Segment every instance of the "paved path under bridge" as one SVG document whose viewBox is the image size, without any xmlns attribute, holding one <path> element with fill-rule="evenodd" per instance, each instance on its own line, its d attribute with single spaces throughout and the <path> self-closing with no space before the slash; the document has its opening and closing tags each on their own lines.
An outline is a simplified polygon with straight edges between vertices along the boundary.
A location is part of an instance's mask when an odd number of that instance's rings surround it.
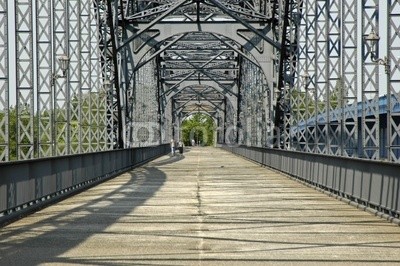
<svg viewBox="0 0 400 266">
<path fill-rule="evenodd" d="M 400 264 L 400 227 L 330 197 L 280 174 L 218 149 L 198 147 L 186 151 L 182 157 L 164 157 L 40 211 L 0 229 L 0 265 L 74 265 L 78 264 L 95 265 L 231 265 L 319 265 L 324 264 L 351 265 Z"/>
</svg>

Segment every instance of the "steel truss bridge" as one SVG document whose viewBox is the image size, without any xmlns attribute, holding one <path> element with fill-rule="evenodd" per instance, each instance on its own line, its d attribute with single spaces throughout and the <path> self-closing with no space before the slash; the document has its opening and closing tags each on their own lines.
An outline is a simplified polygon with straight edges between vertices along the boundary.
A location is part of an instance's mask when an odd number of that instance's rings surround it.
<svg viewBox="0 0 400 266">
<path fill-rule="evenodd" d="M 386 162 L 394 168 L 400 161 L 400 67 L 400 0 L 381 1 L 317 0 L 101 0 L 84 1 L 78 0 L 0 0 L 0 160 L 3 166 L 12 167 L 16 164 L 42 162 L 48 158 L 71 158 L 75 155 L 116 153 L 135 147 L 164 147 L 172 138 L 179 139 L 181 121 L 193 114 L 202 112 L 213 118 L 216 126 L 216 143 L 285 152 L 302 152 L 309 155 L 334 156 L 340 158 L 362 158 L 368 162 Z M 10 189 L 11 177 L 0 190 L 8 195 L 0 209 L 9 210 L 32 200 L 21 199 Z M 398 196 L 386 209 L 398 214 Z M 400 181 L 389 179 L 398 188 Z M 55 191 L 65 188 L 57 185 Z M 39 198 L 47 194 L 41 191 Z"/>
</svg>

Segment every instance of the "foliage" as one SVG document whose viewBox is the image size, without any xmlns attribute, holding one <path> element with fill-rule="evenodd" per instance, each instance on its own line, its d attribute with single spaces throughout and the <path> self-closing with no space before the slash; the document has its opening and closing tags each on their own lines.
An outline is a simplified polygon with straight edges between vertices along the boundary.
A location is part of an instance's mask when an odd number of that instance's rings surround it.
<svg viewBox="0 0 400 266">
<path fill-rule="evenodd" d="M 295 121 L 301 120 L 306 117 L 307 110 L 310 115 L 313 116 L 315 115 L 315 111 L 319 112 L 324 112 L 325 108 L 328 108 L 328 105 L 326 101 L 326 95 L 317 98 L 319 99 L 315 103 L 315 95 L 316 91 L 314 90 L 303 91 L 293 90 L 291 93 L 291 110 L 294 117 Z M 334 89 L 330 91 L 329 96 L 329 108 L 332 110 L 342 108 L 343 103 L 342 103 L 345 92 L 344 87 L 343 80 L 338 78 L 336 85 Z M 316 106 L 317 110 L 314 110 Z"/>
<path fill-rule="evenodd" d="M 70 144 L 75 147 L 77 145 L 88 145 L 89 142 L 97 144 L 98 141 L 95 134 L 87 134 L 80 140 L 81 136 L 80 131 L 89 132 L 91 129 L 104 128 L 106 123 L 102 118 L 107 114 L 104 106 L 99 107 L 99 102 L 104 96 L 94 92 L 86 94 L 82 94 L 80 97 L 73 95 L 69 106 L 64 108 L 58 108 L 54 110 L 43 110 L 40 114 L 40 118 L 38 113 L 32 114 L 29 105 L 26 106 L 19 110 L 19 123 L 18 120 L 17 108 L 10 106 L 7 111 L 0 111 L 0 121 L 3 121 L 5 116 L 8 115 L 8 122 L 1 125 L 0 132 L 0 144 L 8 146 L 9 157 L 9 161 L 18 160 L 18 141 L 27 147 L 20 147 L 27 154 L 31 148 L 35 159 L 39 156 L 38 152 L 39 143 L 43 144 L 42 149 L 51 148 L 52 142 L 55 142 L 57 150 L 64 151 L 67 145 L 68 130 L 69 130 Z M 39 129 L 41 123 L 46 129 L 50 123 L 56 139 L 51 141 L 49 134 L 39 134 Z M 33 130 L 33 138 L 29 137 L 32 133 L 26 134 L 17 133 L 18 127 L 18 122 L 20 129 L 25 128 L 28 130 Z M 8 129 L 8 139 L 5 139 L 6 133 Z M 66 120 L 69 116 L 69 122 Z M 17 139 L 20 135 L 20 140 Z M 79 110 L 74 112 L 73 110 Z"/>
<path fill-rule="evenodd" d="M 8 126 L 8 132 L 9 138 L 8 140 L 2 139 L 1 142 L 6 144 L 8 141 L 9 153 L 9 161 L 16 160 L 18 156 L 17 143 L 18 139 L 17 128 L 18 127 L 17 120 L 18 122 L 17 108 L 11 106 L 8 110 Z M 30 114 L 28 108 L 30 107 L 25 107 L 20 110 L 20 125 L 27 128 L 30 122 Z M 21 144 L 27 144 L 29 147 L 30 140 L 25 136 L 20 140 Z M 37 139 L 38 134 L 37 132 L 37 128 L 34 128 L 34 143 L 37 143 Z M 0 122 L 6 114 L 5 112 L 0 112 Z M 35 116 L 33 124 L 37 123 L 37 119 Z M 6 130 L 3 127 L 2 130 Z"/>
<path fill-rule="evenodd" d="M 182 139 L 185 145 L 191 145 L 191 140 L 195 140 L 196 143 L 200 143 L 200 145 L 209 146 L 214 144 L 214 137 L 213 139 L 215 129 L 214 128 L 214 123 L 213 119 L 209 116 L 201 113 L 197 113 L 182 122 Z"/>
</svg>

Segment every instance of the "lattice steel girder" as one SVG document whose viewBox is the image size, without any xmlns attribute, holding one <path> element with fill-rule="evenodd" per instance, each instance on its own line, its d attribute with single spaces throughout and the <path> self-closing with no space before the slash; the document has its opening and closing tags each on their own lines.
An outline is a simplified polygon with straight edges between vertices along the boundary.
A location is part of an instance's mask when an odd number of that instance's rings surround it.
<svg viewBox="0 0 400 266">
<path fill-rule="evenodd" d="M 30 159 L 34 158 L 34 139 L 33 135 L 34 129 L 33 121 L 34 111 L 34 97 L 33 64 L 33 15 L 32 4 L 30 0 L 22 0 L 16 2 L 15 8 L 16 10 L 16 22 L 15 26 L 16 36 L 16 57 L 17 65 L 16 82 L 17 104 L 16 108 L 17 112 L 17 126 L 16 130 L 17 155 L 18 159 Z"/>
<path fill-rule="evenodd" d="M 206 103 L 197 103 L 190 105 L 185 106 L 184 108 L 180 107 L 175 107 L 174 110 L 174 115 L 178 116 L 181 114 L 193 112 L 199 112 L 201 111 L 209 114 L 218 112 L 218 111 L 213 105 L 208 102 L 204 102 Z"/>
<path fill-rule="evenodd" d="M 223 109 L 219 107 L 220 106 L 216 104 L 220 104 L 224 101 L 220 101 L 216 103 L 212 102 L 214 101 L 206 100 L 200 101 L 200 102 L 196 100 L 189 101 L 182 103 L 181 103 L 178 101 L 174 100 L 175 104 L 176 102 L 175 110 L 174 108 L 175 113 L 186 112 L 191 110 L 192 107 L 199 108 L 206 106 L 209 111 L 223 111 Z"/>
<path fill-rule="evenodd" d="M 174 5 L 174 1 L 164 1 L 164 4 L 156 7 L 150 8 L 144 8 L 138 13 L 131 15 L 125 16 L 125 19 L 129 21 L 136 20 L 142 20 L 146 18 L 153 18 L 158 15 L 163 13 L 164 12 L 169 10 Z M 139 2 L 146 2 L 144 1 L 136 1 Z M 148 2 L 155 2 L 153 1 L 145 1 Z M 161 4 L 161 3 L 162 2 L 158 3 Z"/>
<path fill-rule="evenodd" d="M 234 82 L 237 80 L 234 78 L 226 78 L 215 75 L 212 75 L 207 73 L 206 75 L 199 75 L 195 76 L 193 75 L 189 75 L 192 77 L 188 77 L 184 79 L 186 81 L 193 81 L 197 82 L 199 81 L 201 82 L 206 81 L 212 81 L 217 79 L 220 83 L 224 81 L 230 82 Z M 162 80 L 165 82 L 178 82 L 183 81 L 178 77 L 176 78 L 166 78 Z"/>
<path fill-rule="evenodd" d="M 203 55 L 200 57 L 196 57 L 188 58 L 190 61 L 195 67 L 194 67 L 185 60 L 183 59 L 176 58 L 176 59 L 164 57 L 162 61 L 160 62 L 160 66 L 163 68 L 174 68 L 172 67 L 181 68 L 196 68 L 194 69 L 200 68 L 203 64 L 207 62 L 209 58 L 214 55 L 209 54 L 211 56 Z M 207 64 L 204 68 L 208 68 L 209 69 L 214 67 L 237 68 L 238 64 L 238 60 L 222 59 L 215 59 L 211 62 Z"/>
<path fill-rule="evenodd" d="M 193 1 L 188 1 L 178 9 L 171 14 L 176 17 L 181 17 L 185 19 L 185 21 L 212 21 L 223 18 L 225 19 L 229 18 L 221 9 L 217 8 L 209 1 L 203 1 L 191 0 Z M 221 0 L 225 7 L 231 12 L 248 20 L 267 21 L 270 19 L 269 12 L 265 12 L 264 6 L 260 3 L 255 4 L 257 1 L 237 1 Z M 126 17 L 128 20 L 143 21 L 148 21 L 172 7 L 171 6 L 178 1 L 146 1 L 138 0 L 136 8 L 128 11 L 133 12 Z"/>
<path fill-rule="evenodd" d="M 8 129 L 9 121 L 9 70 L 7 66 L 9 65 L 8 50 L 8 24 L 7 1 L 1 1 L 0 4 L 0 115 L 0 162 L 9 160 L 9 127 Z"/>
<path fill-rule="evenodd" d="M 197 41 L 188 41 L 185 45 L 185 40 L 184 40 L 182 41 L 181 41 L 177 44 L 168 49 L 168 50 L 173 51 L 185 51 L 198 52 L 201 50 L 216 51 L 220 51 L 224 49 L 227 49 L 227 51 L 232 51 L 225 45 L 224 47 L 222 42 L 214 42 L 210 41 L 210 45 L 206 44 L 209 42 L 206 40 L 201 40 L 202 42 L 201 44 L 197 43 L 195 42 Z"/>
<path fill-rule="evenodd" d="M 226 67 L 225 64 L 227 63 L 223 62 L 222 63 L 220 63 L 224 65 L 214 67 L 204 68 L 206 70 L 213 70 L 224 71 L 239 70 L 239 67 L 234 66 L 230 67 Z M 173 64 L 168 65 L 162 69 L 166 71 L 181 70 L 188 70 L 186 69 L 190 68 L 194 69 L 190 66 L 186 67 L 184 64 L 180 65 L 171 63 Z"/>
<path fill-rule="evenodd" d="M 186 2 L 188 2 L 188 0 L 180 0 L 175 3 L 171 6 L 162 14 L 158 17 L 153 20 L 143 28 L 137 31 L 131 36 L 130 36 L 125 40 L 121 40 L 123 41 L 122 45 L 119 46 L 118 49 L 119 50 L 130 43 L 136 38 L 153 27 L 155 25 L 161 21 L 163 19 L 172 13 Z"/>
<path fill-rule="evenodd" d="M 185 75 L 189 73 L 194 72 L 190 77 L 186 78 L 186 80 L 209 80 L 213 78 L 217 78 L 218 77 L 220 81 L 224 81 L 228 80 L 231 81 L 235 81 L 237 77 L 236 78 L 236 73 L 231 69 L 219 69 L 211 68 L 209 69 L 193 69 L 183 70 L 185 69 L 179 70 L 165 70 L 163 71 L 163 75 L 161 77 L 163 81 L 180 80 L 180 77 L 184 77 Z"/>
<path fill-rule="evenodd" d="M 281 43 L 281 47 L 276 49 L 279 55 L 279 60 L 277 65 L 278 69 L 277 82 L 276 88 L 278 94 L 276 98 L 275 125 L 279 130 L 279 134 L 283 134 L 285 148 L 289 148 L 291 144 L 290 133 L 290 126 L 293 122 L 290 114 L 291 102 L 291 93 L 294 87 L 296 63 L 297 57 L 297 27 L 299 22 L 298 17 L 299 8 L 296 0 L 281 0 L 275 8 L 276 23 L 274 29 L 276 39 Z"/>
<path fill-rule="evenodd" d="M 98 48 L 99 44 L 98 37 L 99 24 L 95 13 L 97 1 L 85 1 L 87 2 L 57 0 L 47 1 L 43 0 L 31 1 L 20 0 L 11 5 L 7 11 L 15 14 L 15 25 L 7 25 L 7 30 L 0 29 L 1 35 L 8 31 L 12 32 L 14 43 L 7 43 L 12 51 L 14 64 L 0 64 L 3 67 L 15 69 L 12 75 L 14 82 L 13 90 L 8 90 L 11 96 L 11 101 L 4 108 L 9 108 L 16 105 L 16 123 L 15 128 L 18 132 L 12 135 L 17 140 L 12 144 L 13 158 L 16 150 L 17 158 L 11 159 L 29 159 L 39 157 L 45 157 L 97 150 L 95 143 L 101 142 L 96 131 L 99 127 L 96 122 L 100 119 L 97 112 L 99 106 L 92 105 L 95 100 L 93 93 L 99 90 L 97 81 L 100 75 L 94 77 L 93 73 L 99 73 Z M 83 94 L 88 94 L 86 98 L 80 102 L 86 106 L 74 105 L 76 101 L 70 101 L 73 95 L 80 99 Z M 60 58 L 68 58 L 68 67 L 60 69 Z M 1 101 L 7 99 L 1 95 Z M 93 119 L 95 113 L 98 120 Z M 104 117 L 107 112 L 103 111 Z"/>
<path fill-rule="evenodd" d="M 206 62 L 212 59 L 212 61 L 217 60 L 229 60 L 236 59 L 235 61 L 237 61 L 237 56 L 236 57 L 233 50 L 222 50 L 224 49 L 216 50 L 208 50 L 204 49 L 198 50 L 180 50 L 168 49 L 162 54 L 161 59 L 165 60 L 174 59 L 178 60 L 182 57 L 185 58 L 180 60 L 190 60 L 204 61 Z M 209 58 L 212 57 L 214 58 Z"/>
<path fill-rule="evenodd" d="M 211 34 L 218 39 L 223 40 L 223 43 L 232 48 L 237 53 L 244 57 L 250 61 L 260 65 L 266 75 L 273 72 L 272 67 L 272 57 L 271 59 L 272 50 L 271 48 L 267 49 L 264 49 L 263 54 L 254 48 L 253 40 L 249 41 L 237 35 L 232 36 L 233 40 L 228 41 L 227 37 L 219 37 L 218 33 L 234 32 L 239 29 L 244 29 L 234 25 L 229 25 L 223 25 L 225 26 L 216 25 L 213 27 L 209 27 L 209 31 L 216 32 Z M 161 42 L 161 39 L 168 40 L 169 36 L 180 36 L 189 32 L 196 31 L 198 30 L 196 26 L 184 24 L 177 27 L 173 27 L 166 25 L 155 25 L 154 27 L 160 29 L 160 35 L 154 38 L 154 43 Z M 252 52 L 254 57 L 258 59 L 258 62 L 254 62 L 254 59 L 250 58 L 241 52 L 239 48 L 241 44 L 238 41 L 242 42 L 242 45 L 248 49 Z M 137 58 L 141 58 L 145 52 L 145 50 L 138 52 Z M 203 30 L 207 31 L 207 25 L 204 25 Z M 261 39 L 256 42 L 263 42 Z M 272 84 L 272 80 L 268 81 Z M 232 44 L 228 43 L 232 41 Z"/>
<path fill-rule="evenodd" d="M 358 131 L 358 124 L 357 120 L 358 114 L 356 110 L 357 102 L 357 70 L 358 66 L 357 45 L 357 32 L 358 28 L 357 19 L 357 10 L 358 6 L 357 1 L 350 2 L 342 1 L 342 8 L 341 6 L 343 24 L 342 22 L 341 36 L 343 37 L 342 45 L 343 55 L 341 70 L 343 71 L 343 105 L 349 105 L 353 107 L 348 111 L 343 112 L 342 117 L 344 124 L 342 133 L 343 153 L 344 156 L 357 156 L 357 148 L 358 146 L 355 142 Z"/>
<path fill-rule="evenodd" d="M 273 72 L 272 67 L 272 60 L 271 56 L 272 52 L 272 48 L 265 49 L 261 52 L 254 47 L 259 44 L 267 45 L 260 38 L 250 38 L 255 36 L 253 33 L 249 32 L 249 40 L 235 34 L 231 40 L 218 34 L 229 32 L 234 32 L 240 29 L 245 29 L 237 25 L 228 24 L 223 26 L 215 25 L 212 27 L 206 25 L 202 26 L 204 32 L 200 32 L 197 34 L 203 34 L 208 30 L 207 26 L 211 34 L 216 40 L 220 40 L 222 45 L 225 47 L 229 47 L 235 51 L 236 53 L 261 67 L 266 75 Z M 184 24 L 178 27 L 169 25 L 162 25 L 158 24 L 153 26 L 160 34 L 153 38 L 151 43 L 147 43 L 150 45 L 154 45 L 158 43 L 164 43 L 160 40 L 168 40 L 172 36 L 181 36 L 190 32 L 197 32 L 197 26 Z M 241 44 L 238 41 L 242 42 L 242 45 L 252 53 L 253 53 L 254 58 L 257 58 L 258 62 L 254 62 L 254 59 L 249 57 L 243 52 L 239 48 Z M 145 53 L 146 53 L 147 49 L 142 49 L 137 52 L 136 58 L 142 58 Z M 139 63 L 140 67 L 144 65 L 143 63 Z M 268 81 L 272 84 L 272 79 Z M 188 39 L 188 36 L 184 37 Z M 139 46 L 143 47 L 145 46 L 141 45 Z"/>
<path fill-rule="evenodd" d="M 54 144 L 54 116 L 52 115 L 53 103 L 53 91 L 51 69 L 52 71 L 52 59 L 51 32 L 51 24 L 48 18 L 51 17 L 51 3 L 46 0 L 37 1 L 37 40 L 38 44 L 37 55 L 37 67 L 39 74 L 37 78 L 37 83 L 42 85 L 38 87 L 37 96 L 37 101 L 38 131 L 40 137 L 38 141 L 38 157 L 48 157 L 54 155 L 53 142 Z"/>
<path fill-rule="evenodd" d="M 276 42 L 271 38 L 266 35 L 265 32 L 260 31 L 255 27 L 254 27 L 244 19 L 232 12 L 224 5 L 219 1 L 215 0 L 207 0 L 209 1 L 214 5 L 221 9 L 222 11 L 244 26 L 246 26 L 244 27 L 260 37 L 271 45 L 277 49 L 280 49 L 281 45 L 280 43 Z"/>
<path fill-rule="evenodd" d="M 216 76 L 220 78 L 221 78 L 221 74 L 220 76 L 219 73 L 210 72 L 206 71 L 205 67 L 211 63 L 212 63 L 212 61 L 219 57 L 224 53 L 222 52 L 213 56 L 207 60 L 202 64 L 200 66 L 196 66 L 195 64 L 190 61 L 188 61 L 192 58 L 187 58 L 183 55 L 175 52 L 174 53 L 177 57 L 182 59 L 187 63 L 193 67 L 196 71 L 194 74 L 197 73 L 199 73 L 198 79 L 205 79 L 204 76 L 205 76 L 212 80 L 215 80 Z M 219 80 L 227 80 L 228 78 L 226 77 L 221 79 Z M 194 75 L 189 75 L 192 76 Z"/>
<path fill-rule="evenodd" d="M 362 111 L 361 124 L 362 136 L 363 156 L 367 158 L 378 159 L 380 158 L 379 146 L 380 140 L 379 124 L 380 119 L 379 108 L 379 66 L 375 62 L 367 61 L 368 55 L 369 55 L 367 50 L 363 45 L 362 54 L 363 61 L 362 72 L 362 107 L 363 105 Z M 368 35 L 372 30 L 379 34 L 379 0 L 364 0 L 362 6 L 362 30 L 363 36 Z"/>
<path fill-rule="evenodd" d="M 235 101 L 237 97 L 237 85 L 233 83 L 218 83 L 214 81 L 204 81 L 201 85 L 214 88 L 217 91 L 222 94 L 231 102 Z M 167 89 L 164 92 L 166 99 L 167 103 L 171 99 L 177 95 L 183 90 L 188 87 L 189 87 L 193 86 L 193 82 L 184 81 L 179 85 L 181 86 L 174 87 L 174 83 L 173 83 L 168 86 L 168 84 L 166 85 Z"/>
<path fill-rule="evenodd" d="M 388 62 L 389 73 L 387 73 L 387 78 L 389 83 L 387 91 L 387 95 L 390 95 L 390 100 L 387 101 L 387 107 L 388 111 L 387 116 L 387 144 L 388 148 L 387 153 L 387 158 L 391 161 L 400 162 L 400 145 L 397 143 L 400 138 L 400 113 L 395 111 L 396 103 L 400 102 L 400 68 L 398 67 L 400 64 L 400 41 L 399 37 L 400 27 L 400 0 L 390 0 L 388 3 L 388 34 L 387 41 L 390 48 L 388 52 Z"/>
<path fill-rule="evenodd" d="M 157 47 L 156 52 L 152 53 L 152 55 L 147 58 L 139 57 L 140 58 L 141 58 L 140 62 L 133 68 L 133 72 L 135 72 L 142 67 L 153 60 L 155 58 L 159 58 L 160 54 L 164 53 L 167 49 L 173 45 L 188 34 L 185 33 L 180 35 L 172 37 L 172 41 L 171 38 L 167 41 L 160 45 L 158 43 Z"/>
<path fill-rule="evenodd" d="M 256 30 L 255 32 L 240 24 L 233 24 L 229 22 L 222 22 L 215 24 L 201 24 L 201 32 L 208 32 L 227 37 L 244 47 L 254 47 L 260 44 L 261 42 L 266 41 L 264 38 L 260 38 L 258 35 L 266 36 L 270 33 L 271 29 L 269 25 L 265 26 L 255 23 L 247 23 L 246 25 Z M 198 25 L 194 23 L 171 23 L 165 24 L 160 23 L 152 25 L 151 26 L 142 24 L 135 25 L 136 33 L 124 41 L 121 47 L 129 43 L 142 34 L 151 29 L 152 31 L 159 32 L 157 36 L 153 37 L 155 43 L 158 43 L 162 40 L 166 40 L 167 38 L 172 36 L 190 32 L 198 32 L 199 30 Z M 247 35 L 241 36 L 237 34 L 240 30 Z M 275 43 L 271 46 L 277 47 L 281 47 Z M 225 36 L 228 32 L 229 36 Z M 268 41 L 270 41 L 268 37 Z"/>
<path fill-rule="evenodd" d="M 197 94 L 191 94 L 184 92 L 186 93 L 182 94 L 181 95 L 185 97 L 180 97 L 180 94 L 177 95 L 174 97 L 174 101 L 183 105 L 184 104 L 190 103 L 199 102 L 205 101 L 213 103 L 218 103 L 224 100 L 224 98 L 216 97 L 214 95 L 204 94 L 199 95 Z"/>
<path fill-rule="evenodd" d="M 104 149 L 112 149 L 114 145 L 117 134 L 114 134 L 115 124 L 117 121 L 114 114 L 113 103 L 114 105 L 115 100 L 113 92 L 113 85 L 112 83 L 114 75 L 114 71 L 111 58 L 113 54 L 112 47 L 110 29 L 108 25 L 107 6 L 107 2 L 104 0 L 96 0 L 94 3 L 94 7 L 98 25 L 99 42 L 98 43 L 100 67 L 101 67 L 102 82 L 103 96 L 106 101 L 102 103 L 105 108 L 105 114 L 104 121 L 106 126 L 104 128 L 102 134 L 105 138 Z"/>
<path fill-rule="evenodd" d="M 231 90 L 232 86 L 228 81 L 233 83 L 238 82 L 239 68 L 239 59 L 243 58 L 261 67 L 265 75 L 269 76 L 273 73 L 272 58 L 272 45 L 279 48 L 279 44 L 271 42 L 272 33 L 269 25 L 265 26 L 265 21 L 260 24 L 260 20 L 251 20 L 239 14 L 245 10 L 260 7 L 260 11 L 266 15 L 266 6 L 261 1 L 253 4 L 248 1 L 241 2 L 235 12 L 229 10 L 231 3 L 223 1 L 226 6 L 218 6 L 222 3 L 212 1 L 208 1 L 209 5 L 214 5 L 214 9 L 219 10 L 225 17 L 225 21 L 214 22 L 206 22 L 202 20 L 201 28 L 184 14 L 185 22 L 171 21 L 171 18 L 176 20 L 176 13 L 180 8 L 173 3 L 185 5 L 193 1 L 169 2 L 169 8 L 162 12 L 158 9 L 159 15 L 155 16 L 151 22 L 140 20 L 132 21 L 131 35 L 121 41 L 119 48 L 129 44 L 135 54 L 135 61 L 140 63 L 135 67 L 135 71 L 147 65 L 141 60 L 148 51 L 154 47 L 156 51 L 160 48 L 164 50 L 154 57 L 159 63 L 157 72 L 161 82 L 161 98 L 165 97 L 166 104 L 173 95 L 179 93 L 183 88 L 182 84 L 186 82 L 214 82 L 223 93 L 234 96 L 236 92 Z M 228 53 L 235 56 L 231 64 L 207 61 L 208 57 L 217 60 L 216 56 L 224 56 L 226 61 Z M 173 36 L 185 36 L 180 40 L 169 45 L 168 40 Z M 175 60 L 181 57 L 180 70 Z M 253 54 L 253 58 L 245 53 L 244 49 Z M 167 60 L 166 56 L 172 54 L 176 56 Z M 201 15 L 196 12 L 196 19 L 200 19 Z M 229 38 L 223 36 L 228 33 Z M 168 81 L 174 83 L 169 86 Z M 272 83 L 272 77 L 268 82 Z M 226 20 L 229 16 L 230 22 Z"/>
<path fill-rule="evenodd" d="M 173 97 L 173 101 L 177 104 L 176 110 L 180 110 L 182 108 L 195 104 L 199 104 L 206 103 L 210 105 L 219 110 L 223 111 L 219 106 L 224 102 L 224 96 L 213 88 L 209 87 L 202 88 L 204 87 L 188 87 L 183 90 L 178 94 Z"/>
</svg>

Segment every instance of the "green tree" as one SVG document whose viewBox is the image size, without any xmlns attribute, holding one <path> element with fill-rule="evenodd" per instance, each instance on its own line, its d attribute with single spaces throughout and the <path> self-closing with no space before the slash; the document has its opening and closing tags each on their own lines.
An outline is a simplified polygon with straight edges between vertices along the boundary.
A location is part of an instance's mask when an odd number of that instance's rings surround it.
<svg viewBox="0 0 400 266">
<path fill-rule="evenodd" d="M 9 161 L 13 161 L 18 159 L 17 148 L 18 135 L 17 132 L 17 123 L 18 117 L 16 108 L 11 106 L 8 110 L 8 123 L 9 137 L 8 141 L 9 145 Z M 21 123 L 26 127 L 29 123 L 29 111 L 26 106 L 26 108 L 20 110 L 22 116 L 21 119 Z M 38 139 L 38 130 L 36 126 L 37 122 L 37 117 L 34 117 L 33 126 L 34 124 L 34 144 L 36 144 Z M 29 144 L 29 140 L 27 138 L 23 138 L 20 144 Z M 6 112 L 2 112 L 1 115 L 4 116 Z M 33 155 L 36 156 L 36 153 Z"/>
<path fill-rule="evenodd" d="M 182 139 L 185 145 L 189 145 L 193 138 L 197 143 L 201 143 L 202 145 L 209 146 L 214 144 L 214 137 L 213 139 L 215 129 L 214 128 L 214 123 L 213 119 L 209 116 L 201 113 L 198 113 L 194 115 L 183 121 L 182 126 Z"/>
<path fill-rule="evenodd" d="M 303 119 L 305 114 L 307 106 L 306 107 L 307 102 L 306 97 L 306 92 L 302 92 L 297 90 L 293 90 L 291 93 L 291 109 L 292 115 L 296 122 Z"/>
<path fill-rule="evenodd" d="M 338 79 L 335 87 L 333 91 L 331 91 L 329 101 L 332 108 L 332 109 L 341 108 L 342 102 L 341 102 L 344 96 L 344 92 L 343 90 L 344 86 L 343 82 L 344 83 L 342 79 Z"/>
</svg>

